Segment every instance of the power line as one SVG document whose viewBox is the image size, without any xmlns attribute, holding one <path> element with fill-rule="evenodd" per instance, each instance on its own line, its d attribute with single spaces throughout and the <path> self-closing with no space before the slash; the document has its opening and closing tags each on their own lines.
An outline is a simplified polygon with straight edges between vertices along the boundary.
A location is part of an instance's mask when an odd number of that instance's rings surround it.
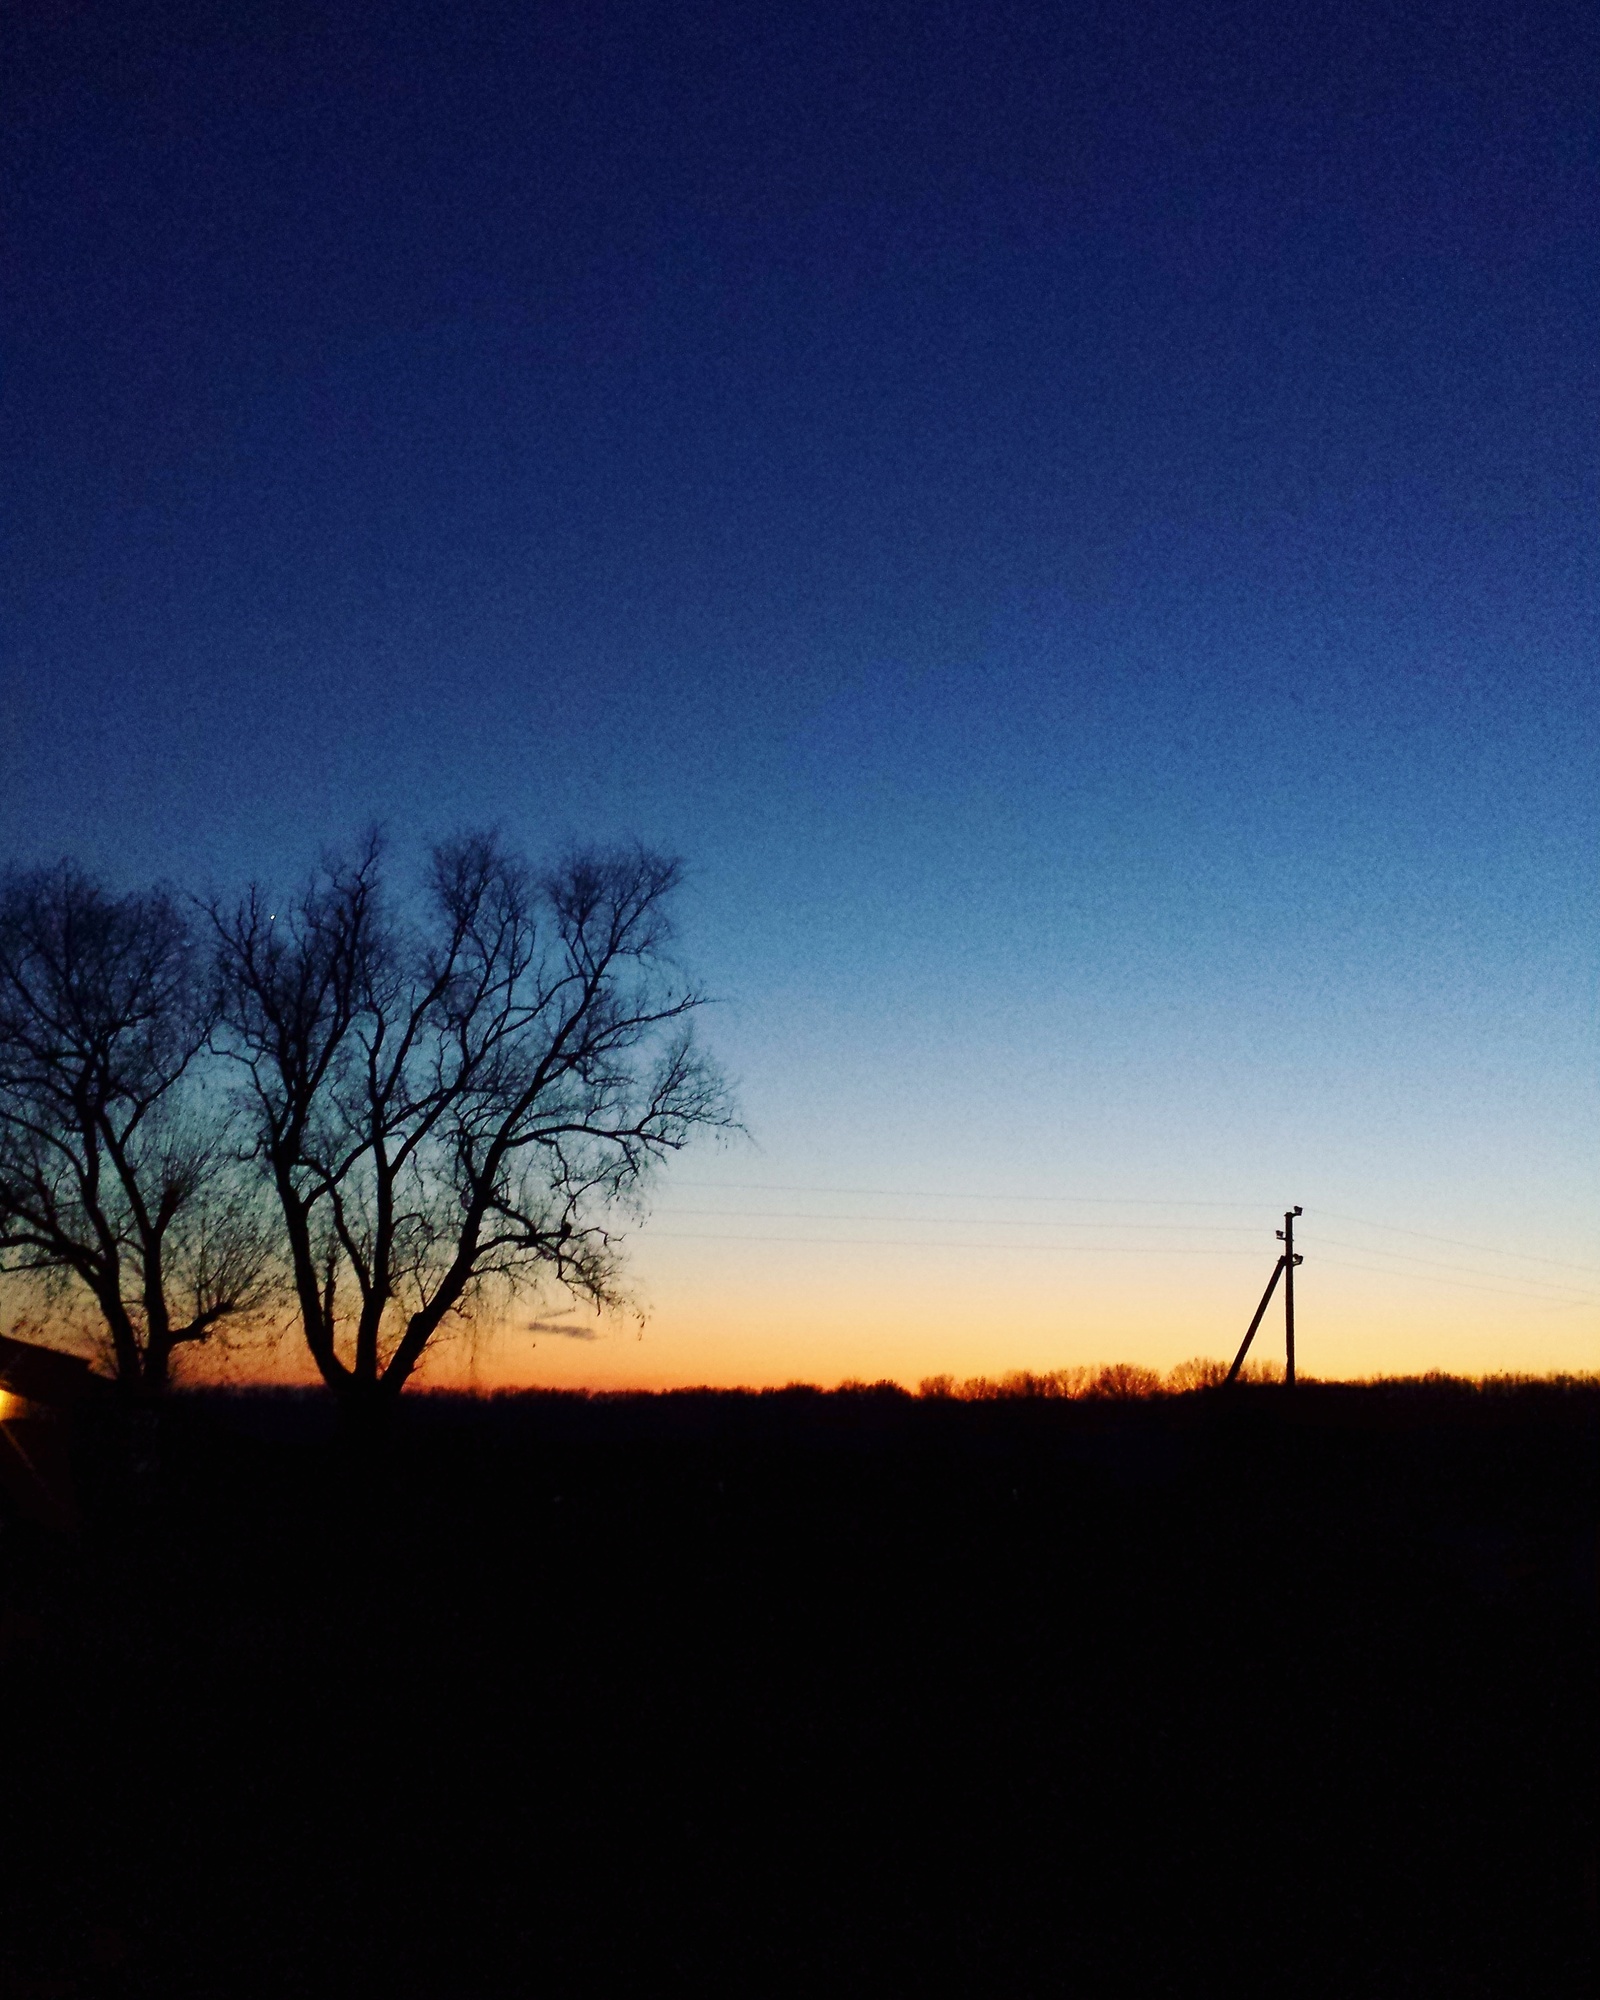
<svg viewBox="0 0 1600 2000">
<path fill-rule="evenodd" d="M 665 1216 L 720 1217 L 777 1220 L 907 1223 L 917 1225 L 982 1229 L 1039 1226 L 1039 1218 L 1016 1219 L 991 1217 L 971 1218 L 881 1215 L 788 1210 L 771 1211 L 711 1208 L 660 1208 L 654 1212 Z M 1062 1229 L 1102 1229 L 1108 1227 L 1148 1230 L 1148 1221 L 1132 1221 L 1125 1224 L 1099 1219 L 1092 1221 L 1063 1221 L 1047 1225 Z M 1254 1235 L 1261 1233 L 1254 1225 L 1174 1224 L 1188 1233 L 1224 1233 Z"/>
<path fill-rule="evenodd" d="M 1185 1207 L 1270 1210 L 1270 1203 L 1254 1202 L 1071 1195 L 991 1194 L 970 1188 L 951 1190 L 897 1190 L 829 1185 L 775 1183 L 733 1183 L 674 1177 L 673 1185 L 725 1192 L 790 1193 L 861 1197 L 892 1200 L 973 1201 L 1135 1207 L 1154 1209 Z M 1600 1277 L 1599 1267 L 1411 1229 L 1313 1206 L 1311 1215 L 1457 1248 L 1464 1248 L 1488 1255 L 1536 1262 Z M 1394 1254 L 1375 1249 L 1370 1254 Z"/>
<path fill-rule="evenodd" d="M 1600 1276 L 1600 1267 L 1546 1257 L 1533 1253 L 1517 1252 L 1475 1242 L 1406 1229 L 1401 1226 L 1377 1222 L 1331 1210 L 1315 1209 L 1314 1214 L 1390 1233 L 1396 1233 L 1427 1241 L 1525 1261 L 1534 1261 Z"/>
<path fill-rule="evenodd" d="M 853 1247 L 917 1252 L 942 1251 L 973 1255 L 976 1247 L 969 1241 L 897 1237 L 891 1239 L 740 1232 L 691 1232 L 651 1229 L 648 1234 L 651 1241 L 694 1241 L 804 1247 Z M 1524 1279 L 1522 1288 L 1483 1284 L 1452 1276 L 1436 1277 L 1419 1272 L 1329 1258 L 1317 1253 L 1317 1265 L 1389 1278 L 1411 1277 L 1430 1284 L 1443 1284 L 1560 1309 L 1600 1309 L 1600 1299 L 1573 1291 L 1529 1291 L 1525 1286 L 1550 1282 Z M 1065 1256 L 1162 1256 L 1176 1258 L 1211 1256 L 1244 1259 L 1252 1253 L 1240 1248 L 1173 1245 L 1104 1245 L 1014 1242 L 996 1246 L 1008 1252 Z M 1440 1264 L 1430 1268 L 1452 1272 L 1457 1267 Z M 1368 1252 L 1406 1258 L 1405 1252 Z M 1360 1250 L 1366 1246 L 1340 1245 Z"/>
<path fill-rule="evenodd" d="M 1553 1309 L 1590 1309 L 1600 1311 L 1600 1299 L 1577 1295 L 1556 1297 L 1494 1286 L 1487 1286 L 1467 1280 L 1433 1276 L 1381 1267 L 1351 1263 L 1347 1260 L 1319 1256 L 1316 1260 L 1318 1268 L 1336 1268 L 1360 1272 L 1392 1280 L 1397 1277 L 1411 1277 L 1430 1286 L 1444 1284 L 1497 1296 L 1523 1300 Z"/>
<path fill-rule="evenodd" d="M 922 1251 L 943 1249 L 973 1255 L 975 1247 L 971 1241 L 944 1239 L 872 1239 L 855 1237 L 779 1235 L 724 1232 L 685 1232 L 652 1230 L 648 1233 L 652 1241 L 707 1241 L 884 1248 Z M 999 1247 L 1007 1251 L 1037 1251 L 1063 1255 L 1149 1255 L 1246 1257 L 1253 1254 L 1241 1248 L 1167 1246 L 1121 1245 L 1114 1246 L 1052 1243 L 1034 1244 L 1009 1243 Z"/>
<path fill-rule="evenodd" d="M 1260 1210 L 1269 1204 L 1256 1202 L 1063 1195 L 1004 1193 L 988 1194 L 972 1189 L 940 1190 L 910 1190 L 798 1184 L 709 1181 L 674 1177 L 674 1184 L 724 1192 L 772 1192 L 864 1197 L 893 1200 L 972 1200 L 1087 1205 L 1134 1206 L 1152 1208 L 1194 1207 Z"/>
<path fill-rule="evenodd" d="M 1436 1260 L 1405 1251 L 1393 1251 L 1336 1238 L 1319 1238 L 1315 1241 L 1325 1242 L 1334 1247 L 1349 1248 L 1367 1256 L 1380 1255 L 1426 1266 L 1431 1270 L 1461 1271 L 1469 1275 L 1512 1281 L 1525 1286 L 1536 1286 L 1573 1294 L 1582 1289 L 1561 1282 L 1517 1274 L 1508 1274 L 1476 1267 L 1463 1267 L 1448 1260 Z"/>
</svg>

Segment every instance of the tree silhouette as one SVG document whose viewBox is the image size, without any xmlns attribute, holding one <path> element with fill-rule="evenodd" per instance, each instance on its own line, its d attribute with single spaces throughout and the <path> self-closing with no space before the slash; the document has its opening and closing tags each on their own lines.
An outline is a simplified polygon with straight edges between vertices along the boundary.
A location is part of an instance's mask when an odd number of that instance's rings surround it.
<svg viewBox="0 0 1600 2000">
<path fill-rule="evenodd" d="M 280 906 L 255 887 L 236 906 L 214 909 L 222 1010 L 219 1045 L 240 1067 L 260 1162 L 277 1200 L 302 1330 L 322 1377 L 354 1411 L 376 1411 L 394 1399 L 441 1327 L 496 1279 L 509 1286 L 544 1276 L 602 1307 L 622 1299 L 615 1225 L 634 1211 L 651 1167 L 699 1128 L 730 1122 L 726 1089 L 693 1040 L 691 1018 L 705 998 L 671 963 L 668 907 L 681 867 L 643 848 L 575 854 L 541 875 L 485 834 L 436 847 L 414 912 L 389 900 L 376 838 L 353 860 L 325 864 L 290 904 Z"/>
<path fill-rule="evenodd" d="M 213 1007 L 185 910 L 165 891 L 114 897 L 69 862 L 55 869 L 9 874 L 0 884 L 0 1269 L 29 1276 L 53 1296 L 87 1291 L 103 1324 L 118 1379 L 127 1387 L 158 1390 L 167 1385 L 173 1353 L 261 1303 L 269 1257 L 260 1204 L 231 1151 L 220 1093 L 207 1093 L 196 1068 L 211 1029 Z"/>
</svg>

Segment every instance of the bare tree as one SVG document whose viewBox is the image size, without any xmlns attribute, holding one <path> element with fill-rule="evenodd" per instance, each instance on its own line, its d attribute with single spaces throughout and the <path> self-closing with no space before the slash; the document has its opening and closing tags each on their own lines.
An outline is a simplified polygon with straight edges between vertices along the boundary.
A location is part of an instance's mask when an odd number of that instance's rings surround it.
<svg viewBox="0 0 1600 2000">
<path fill-rule="evenodd" d="M 668 907 L 681 867 L 644 849 L 576 854 L 540 876 L 485 834 L 437 847 L 414 918 L 386 898 L 376 839 L 354 861 L 325 865 L 291 904 L 279 905 L 255 888 L 235 907 L 214 910 L 224 1000 L 220 1044 L 242 1067 L 261 1160 L 277 1197 L 304 1336 L 325 1381 L 358 1412 L 392 1403 L 439 1329 L 497 1282 L 507 1290 L 547 1278 L 601 1307 L 620 1301 L 619 1226 L 635 1215 L 651 1168 L 701 1128 L 730 1122 L 725 1086 L 693 1042 L 692 1017 L 705 1000 L 672 963 Z"/>
<path fill-rule="evenodd" d="M 269 1249 L 259 1202 L 229 1147 L 222 1092 L 207 1093 L 197 1067 L 211 1029 L 212 1007 L 188 917 L 176 899 L 162 891 L 113 897 L 70 863 L 51 870 L 9 874 L 0 883 L 0 1270 L 25 1276 L 55 1299 L 86 1291 L 99 1313 L 119 1381 L 132 1388 L 159 1390 L 168 1382 L 173 1354 L 254 1307 L 263 1297 Z"/>
</svg>

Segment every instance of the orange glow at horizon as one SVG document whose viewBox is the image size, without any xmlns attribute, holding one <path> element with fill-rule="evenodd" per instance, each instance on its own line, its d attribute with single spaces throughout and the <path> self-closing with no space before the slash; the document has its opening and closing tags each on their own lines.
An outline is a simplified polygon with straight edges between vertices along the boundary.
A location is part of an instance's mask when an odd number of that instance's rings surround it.
<svg viewBox="0 0 1600 2000">
<path fill-rule="evenodd" d="M 643 1324 L 531 1303 L 514 1314 L 452 1329 L 434 1344 L 415 1379 L 418 1387 L 495 1389 L 521 1386 L 651 1390 L 697 1386 L 754 1388 L 889 1379 L 911 1388 L 928 1376 L 975 1377 L 1127 1361 L 1165 1371 L 1194 1356 L 1231 1360 L 1272 1267 L 1268 1244 L 1161 1258 L 1030 1255 L 1010 1249 L 994 1270 L 957 1242 L 897 1248 L 891 1257 L 873 1246 L 743 1242 L 708 1245 L 651 1238 L 646 1232 L 633 1260 L 649 1315 Z M 1451 1279 L 1430 1270 L 1359 1268 L 1333 1257 L 1320 1268 L 1310 1231 L 1305 1263 L 1296 1276 L 1297 1358 L 1304 1376 L 1340 1379 L 1440 1371 L 1457 1374 L 1592 1372 L 1600 1361 L 1600 1312 L 1555 1276 L 1497 1285 Z M 242 1370 L 247 1379 L 314 1380 L 314 1369 L 290 1331 L 269 1365 Z M 1251 1359 L 1282 1361 L 1283 1323 L 1280 1292 L 1257 1333 Z"/>
</svg>

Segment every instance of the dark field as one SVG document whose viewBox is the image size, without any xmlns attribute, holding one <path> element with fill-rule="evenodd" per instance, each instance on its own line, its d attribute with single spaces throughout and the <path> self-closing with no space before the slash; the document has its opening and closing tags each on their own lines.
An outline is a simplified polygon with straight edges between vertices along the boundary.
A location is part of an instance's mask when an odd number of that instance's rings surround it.
<svg viewBox="0 0 1600 2000">
<path fill-rule="evenodd" d="M 1576 1995 L 1592 1991 L 1596 1837 L 1596 1391 L 1301 1387 L 1128 1403 L 938 1403 L 881 1394 L 412 1401 L 382 1462 L 354 1468 L 319 1403 L 282 1397 L 186 1398 L 138 1437 L 97 1411 L 76 1438 L 83 1526 L 72 1544 L 13 1519 L 3 1536 L 5 1857 L 0 1880 L 0 1966 L 7 1995 L 997 1994 Z"/>
</svg>

